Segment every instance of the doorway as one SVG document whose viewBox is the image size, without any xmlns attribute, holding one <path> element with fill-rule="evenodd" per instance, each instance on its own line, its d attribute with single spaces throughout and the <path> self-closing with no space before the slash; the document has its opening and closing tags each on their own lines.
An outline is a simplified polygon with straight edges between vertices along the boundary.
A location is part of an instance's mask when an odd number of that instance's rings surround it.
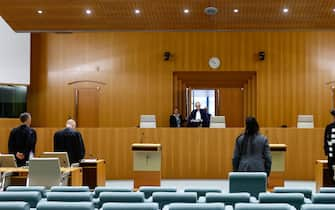
<svg viewBox="0 0 335 210">
<path fill-rule="evenodd" d="M 76 90 L 75 88 L 76 112 L 76 116 L 77 126 L 80 127 L 99 127 L 99 89 L 95 88 L 77 88 Z"/>
</svg>

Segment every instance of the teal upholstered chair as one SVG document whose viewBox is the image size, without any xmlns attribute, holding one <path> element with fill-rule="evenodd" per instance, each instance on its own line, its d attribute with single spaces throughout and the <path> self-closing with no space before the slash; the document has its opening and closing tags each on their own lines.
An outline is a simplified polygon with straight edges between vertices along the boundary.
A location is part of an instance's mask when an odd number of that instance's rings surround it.
<svg viewBox="0 0 335 210">
<path fill-rule="evenodd" d="M 174 187 L 168 187 L 152 186 L 141 186 L 139 189 L 140 192 L 143 192 L 146 199 L 150 198 L 154 192 L 177 192 L 177 189 Z"/>
<path fill-rule="evenodd" d="M 132 192 L 132 189 L 130 188 L 120 188 L 110 187 L 104 186 L 102 187 L 96 187 L 94 191 L 94 196 L 95 198 L 99 197 L 100 193 L 103 192 Z"/>
<path fill-rule="evenodd" d="M 312 203 L 319 204 L 335 204 L 335 193 L 315 193 L 314 195 L 313 193 L 312 199 Z"/>
<path fill-rule="evenodd" d="M 283 187 L 276 187 L 273 189 L 273 193 L 301 193 L 303 194 L 305 198 L 311 199 L 312 197 L 312 191 L 311 189 L 303 188 L 295 188 L 291 187 L 293 188 Z"/>
<path fill-rule="evenodd" d="M 31 208 L 36 208 L 37 204 L 41 199 L 42 197 L 40 192 L 27 191 L 25 192 L 9 192 L 5 191 L 7 192 L 0 192 L 0 202 L 9 201 L 23 201 L 28 203 L 30 207 Z"/>
<path fill-rule="evenodd" d="M 236 210 L 295 210 L 295 208 L 294 207 L 289 205 L 290 204 L 279 204 L 275 203 L 271 204 L 266 204 L 248 203 L 250 204 L 243 203 L 239 203 L 241 204 L 236 204 L 235 209 Z"/>
<path fill-rule="evenodd" d="M 52 201 L 69 202 L 91 202 L 93 197 L 92 193 L 90 192 L 48 192 L 47 195 L 47 201 Z"/>
<path fill-rule="evenodd" d="M 141 192 L 101 192 L 100 194 L 98 203 L 96 205 L 97 208 L 101 208 L 104 203 L 108 203 L 112 202 L 115 203 L 143 203 L 144 201 L 144 194 Z"/>
<path fill-rule="evenodd" d="M 232 193 L 242 192 L 246 192 L 250 193 L 250 195 L 255 197 L 257 198 L 259 193 L 264 192 L 266 192 L 267 188 L 267 177 L 266 173 L 260 172 L 232 172 L 230 173 L 229 174 L 229 192 Z"/>
<path fill-rule="evenodd" d="M 40 202 L 37 206 L 37 210 L 94 210 L 94 206 L 92 202 Z"/>
<path fill-rule="evenodd" d="M 33 191 L 40 192 L 42 197 L 45 198 L 46 196 L 46 187 L 42 186 L 8 186 L 6 190 L 7 191 L 19 192 L 22 191 Z"/>
<path fill-rule="evenodd" d="M 335 209 L 335 205 L 333 204 L 306 204 L 302 206 L 301 210 L 333 210 Z"/>
<path fill-rule="evenodd" d="M 28 203 L 24 202 L 0 202 L 0 210 L 30 210 L 30 207 Z"/>
<path fill-rule="evenodd" d="M 106 203 L 102 205 L 102 210 L 158 210 L 158 204 L 156 203 Z"/>
<path fill-rule="evenodd" d="M 169 210 L 225 210 L 225 205 L 221 203 L 194 203 L 196 204 L 190 203 L 171 203 L 173 204 L 169 204 L 168 207 Z"/>
<path fill-rule="evenodd" d="M 52 192 L 88 192 L 90 191 L 88 186 L 52 186 L 50 190 Z"/>
<path fill-rule="evenodd" d="M 300 209 L 303 204 L 305 204 L 305 199 L 303 194 L 301 193 L 260 193 L 259 196 L 259 202 L 262 203 L 285 203 L 289 204 L 293 206 L 298 210 Z"/>
<path fill-rule="evenodd" d="M 172 203 L 196 203 L 197 201 L 197 194 L 193 192 L 179 192 L 181 193 L 175 192 L 154 192 L 152 195 L 152 201 L 155 202 L 159 204 L 159 208 L 161 209 L 166 205 Z"/>
</svg>

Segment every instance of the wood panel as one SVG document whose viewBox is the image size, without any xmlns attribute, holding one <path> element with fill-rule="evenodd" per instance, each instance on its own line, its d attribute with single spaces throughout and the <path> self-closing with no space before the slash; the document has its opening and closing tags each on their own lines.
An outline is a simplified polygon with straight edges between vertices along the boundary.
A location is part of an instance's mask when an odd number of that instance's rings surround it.
<svg viewBox="0 0 335 210">
<path fill-rule="evenodd" d="M 19 119 L 15 118 L 0 118 L 0 127 L 5 128 L 5 127 L 8 128 L 12 128 L 16 127 L 21 123 Z"/>
<path fill-rule="evenodd" d="M 169 128 L 145 129 L 133 128 L 83 128 L 79 129 L 82 133 L 84 140 L 88 157 L 96 157 L 106 160 L 106 169 L 107 179 L 131 179 L 133 174 L 131 144 L 140 142 L 147 143 L 158 143 L 162 144 L 162 178 L 170 178 L 185 179 L 187 178 L 196 179 L 226 178 L 231 169 L 232 153 L 236 137 L 244 130 L 240 128 L 215 129 L 203 128 L 181 128 L 177 129 Z M 287 164 L 286 179 L 303 180 L 313 180 L 315 175 L 314 171 L 315 161 L 319 159 L 324 159 L 323 148 L 323 135 L 324 129 L 319 128 L 313 129 L 279 128 L 264 128 L 261 130 L 268 138 L 270 143 L 276 144 L 282 143 L 287 145 L 287 154 L 286 152 Z M 41 153 L 44 151 L 52 151 L 53 143 L 52 137 L 57 128 L 36 128 L 38 138 L 37 147 L 37 153 Z M 7 137 L 0 142 L 0 152 L 7 152 L 7 140 L 10 130 L 5 128 L 0 128 L 0 137 Z"/>
<path fill-rule="evenodd" d="M 226 117 L 226 126 L 229 127 L 242 127 L 244 124 L 244 112 L 243 114 L 245 102 L 244 101 L 244 95 L 241 89 L 242 88 L 220 88 L 219 91 L 219 114 L 217 115 L 222 115 Z"/>
<path fill-rule="evenodd" d="M 217 71 L 256 71 L 257 79 L 251 81 L 250 85 L 256 87 L 256 91 L 248 93 L 251 99 L 256 101 L 256 108 L 250 108 L 251 114 L 256 114 L 262 127 L 278 127 L 284 124 L 290 127 L 296 126 L 296 119 L 298 114 L 314 114 L 315 127 L 324 127 L 331 119 L 328 111 L 331 107 L 332 101 L 331 92 L 324 82 L 334 80 L 335 74 L 333 70 L 335 53 L 335 31 L 320 31 L 316 32 L 105 32 L 62 34 L 33 34 L 32 43 L 32 81 L 29 89 L 28 104 L 28 110 L 33 114 L 33 125 L 41 127 L 62 127 L 68 115 L 73 116 L 73 88 L 68 86 L 68 82 L 87 79 L 106 82 L 106 86 L 101 87 L 99 108 L 100 116 L 99 125 L 103 127 L 137 127 L 140 114 L 156 114 L 158 126 L 168 126 L 168 121 L 173 105 L 173 72 L 180 71 L 211 71 L 208 66 L 208 59 L 213 56 L 218 56 L 221 60 L 222 65 Z M 163 52 L 169 50 L 173 55 L 170 61 L 163 61 Z M 259 61 L 255 55 L 261 50 L 266 53 L 265 61 Z"/>
</svg>

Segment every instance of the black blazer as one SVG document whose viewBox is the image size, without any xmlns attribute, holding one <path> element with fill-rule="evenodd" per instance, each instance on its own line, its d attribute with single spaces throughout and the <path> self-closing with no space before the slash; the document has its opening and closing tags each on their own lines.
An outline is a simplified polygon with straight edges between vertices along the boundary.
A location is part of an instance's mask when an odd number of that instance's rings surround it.
<svg viewBox="0 0 335 210">
<path fill-rule="evenodd" d="M 170 123 L 170 127 L 178 127 L 177 124 L 177 120 L 175 116 L 174 115 L 170 115 L 170 121 L 169 119 Z M 184 126 L 183 125 L 183 119 L 181 115 L 179 116 L 180 118 L 181 123 L 180 121 L 180 127 Z"/>
<path fill-rule="evenodd" d="M 70 163 L 76 163 L 80 162 L 80 160 L 84 158 L 85 154 L 85 148 L 83 140 L 81 135 L 80 132 L 74 130 L 70 128 L 66 128 L 64 129 L 56 132 L 54 136 L 54 151 L 57 152 L 67 152 L 68 154 Z"/>
<path fill-rule="evenodd" d="M 200 109 L 201 119 L 203 120 L 202 125 L 202 127 L 209 127 L 209 119 L 208 114 L 205 109 Z M 193 110 L 190 115 L 188 119 L 188 127 L 198 127 L 198 123 L 195 123 L 191 122 L 191 120 L 196 118 L 196 114 L 197 110 Z"/>
<path fill-rule="evenodd" d="M 14 154 L 18 166 L 24 166 L 29 159 L 30 152 L 34 152 L 35 150 L 36 138 L 36 132 L 26 125 L 24 124 L 18 127 L 13 129 L 10 133 L 9 139 L 8 142 L 8 150 L 10 154 Z M 24 154 L 24 159 L 22 160 L 18 159 L 16 156 L 17 151 Z"/>
</svg>

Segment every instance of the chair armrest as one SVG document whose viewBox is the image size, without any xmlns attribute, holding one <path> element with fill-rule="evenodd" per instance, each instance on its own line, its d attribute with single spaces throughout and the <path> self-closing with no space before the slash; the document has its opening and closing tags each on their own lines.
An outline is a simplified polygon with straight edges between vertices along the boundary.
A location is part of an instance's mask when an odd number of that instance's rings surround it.
<svg viewBox="0 0 335 210">
<path fill-rule="evenodd" d="M 311 204 L 312 202 L 310 199 L 306 198 L 304 198 L 304 203 L 307 204 Z"/>
<path fill-rule="evenodd" d="M 226 207 L 225 205 L 225 210 L 234 210 L 233 206 L 229 205 L 227 205 Z"/>
<path fill-rule="evenodd" d="M 206 198 L 203 196 L 199 197 L 199 198 L 197 202 L 200 203 L 206 203 Z"/>
<path fill-rule="evenodd" d="M 256 199 L 258 198 L 251 196 L 250 199 L 250 203 L 259 203 L 259 200 Z"/>
</svg>

